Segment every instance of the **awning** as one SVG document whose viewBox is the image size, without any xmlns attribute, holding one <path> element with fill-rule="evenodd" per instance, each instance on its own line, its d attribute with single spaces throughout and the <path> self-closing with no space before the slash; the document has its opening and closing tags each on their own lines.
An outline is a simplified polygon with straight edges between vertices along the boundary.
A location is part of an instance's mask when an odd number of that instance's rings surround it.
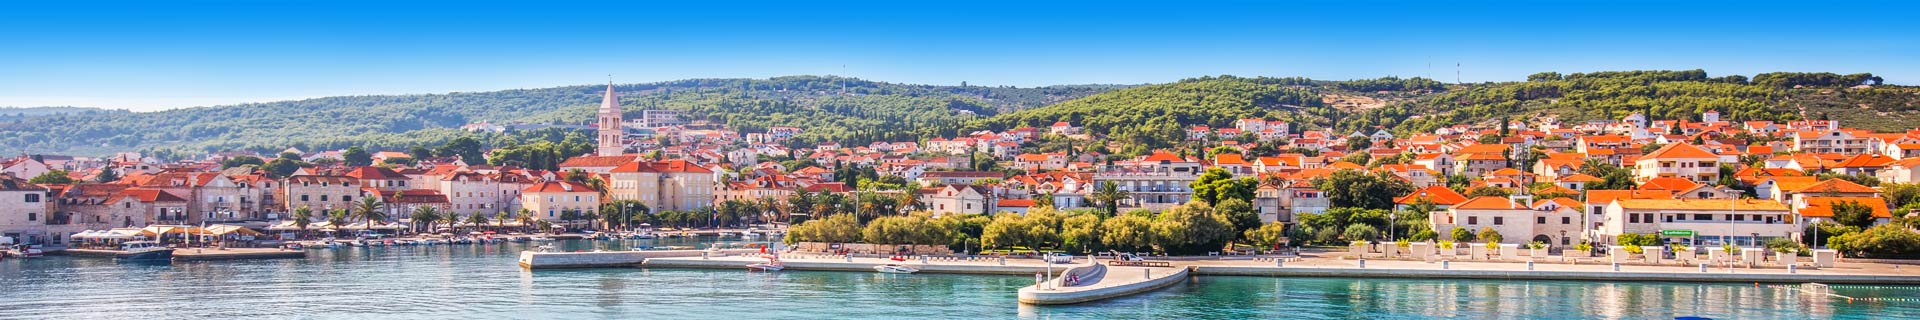
<svg viewBox="0 0 1920 320">
<path fill-rule="evenodd" d="M 232 225 L 214 225 L 204 228 L 199 234 L 223 236 L 232 234 L 245 235 L 252 235 L 256 236 L 263 235 L 259 232 L 245 227 Z"/>
</svg>

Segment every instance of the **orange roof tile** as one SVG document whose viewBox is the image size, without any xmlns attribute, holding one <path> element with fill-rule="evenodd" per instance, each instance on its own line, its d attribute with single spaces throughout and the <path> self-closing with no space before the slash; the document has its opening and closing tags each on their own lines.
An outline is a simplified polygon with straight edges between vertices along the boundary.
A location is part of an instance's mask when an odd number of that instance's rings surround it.
<svg viewBox="0 0 1920 320">
<path fill-rule="evenodd" d="M 1834 204 L 1844 202 L 1854 202 L 1871 209 L 1871 215 L 1875 218 L 1891 218 L 1892 214 L 1884 200 L 1879 197 L 1807 197 L 1807 207 L 1798 210 L 1801 215 L 1807 217 L 1833 217 L 1832 208 Z"/>
<path fill-rule="evenodd" d="M 1601 182 L 1606 180 L 1582 173 L 1575 173 L 1570 175 L 1559 177 L 1556 181 L 1561 182 Z"/>
<path fill-rule="evenodd" d="M 1800 193 L 1824 193 L 1828 192 L 1843 193 L 1878 193 L 1878 190 L 1843 179 L 1828 179 L 1793 191 Z"/>
<path fill-rule="evenodd" d="M 1602 204 L 1612 202 L 1618 199 L 1674 199 L 1673 191 L 1663 190 L 1587 190 L 1587 195 L 1588 203 Z"/>
<path fill-rule="evenodd" d="M 1467 200 L 1465 196 L 1444 186 L 1429 186 L 1429 187 L 1417 190 L 1409 194 L 1395 199 L 1396 204 L 1412 204 L 1423 198 L 1429 199 L 1432 203 L 1439 205 L 1453 205 L 1461 203 Z"/>
<path fill-rule="evenodd" d="M 1713 158 L 1718 158 L 1718 156 L 1702 148 L 1686 143 L 1675 143 L 1663 147 L 1653 152 L 1641 157 L 1641 159 L 1690 159 Z"/>
<path fill-rule="evenodd" d="M 1714 199 L 1620 199 L 1616 201 L 1624 208 L 1633 209 L 1675 210 L 1712 210 L 1723 211 L 1728 210 L 1751 211 L 1787 211 L 1789 207 L 1779 202 L 1768 200 L 1748 199 L 1736 200 Z"/>
<path fill-rule="evenodd" d="M 1510 209 L 1514 209 L 1515 205 L 1510 199 L 1503 197 L 1484 196 L 1471 199 L 1452 207 L 1455 209 L 1474 209 L 1487 210 Z"/>
<path fill-rule="evenodd" d="M 1699 186 L 1699 184 L 1689 180 L 1671 177 L 1660 177 L 1651 179 L 1639 186 L 1638 190 L 1666 190 L 1678 192 L 1690 190 Z"/>
</svg>

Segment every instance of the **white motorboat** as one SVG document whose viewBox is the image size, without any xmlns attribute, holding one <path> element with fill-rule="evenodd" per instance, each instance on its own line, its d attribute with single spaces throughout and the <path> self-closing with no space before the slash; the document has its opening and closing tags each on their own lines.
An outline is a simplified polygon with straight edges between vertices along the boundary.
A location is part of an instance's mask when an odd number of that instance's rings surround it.
<svg viewBox="0 0 1920 320">
<path fill-rule="evenodd" d="M 884 265 L 872 267 L 877 271 L 884 273 L 909 274 L 919 271 L 918 269 L 903 265 L 893 264 L 888 264 Z"/>
<path fill-rule="evenodd" d="M 746 266 L 749 270 L 772 271 L 779 271 L 784 269 L 784 265 L 779 260 L 777 255 L 765 255 L 761 256 L 769 261 L 765 262 L 749 264 Z"/>
<path fill-rule="evenodd" d="M 170 261 L 173 253 L 175 249 L 162 246 L 156 242 L 152 241 L 130 241 L 122 244 L 122 251 L 115 254 L 115 259 L 121 261 Z"/>
<path fill-rule="evenodd" d="M 12 245 L 6 252 L 0 252 L 11 256 L 24 258 L 31 257 L 39 257 L 44 255 L 44 252 L 39 245 L 23 244 Z"/>
<path fill-rule="evenodd" d="M 630 237 L 633 239 L 656 239 L 657 236 L 649 232 L 642 232 L 634 234 Z"/>
</svg>

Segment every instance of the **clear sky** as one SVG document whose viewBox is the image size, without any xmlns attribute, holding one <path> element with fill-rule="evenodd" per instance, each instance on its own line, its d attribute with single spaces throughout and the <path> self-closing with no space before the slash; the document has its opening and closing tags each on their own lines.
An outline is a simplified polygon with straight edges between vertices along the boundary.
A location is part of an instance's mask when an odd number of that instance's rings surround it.
<svg viewBox="0 0 1920 320">
<path fill-rule="evenodd" d="M 1665 1 L 1582 4 L 1316 1 L 1207 2 L 1203 1 L 1038 3 L 1034 1 L 932 3 L 893 1 L 831 4 L 735 1 L 620 2 L 544 1 L 526 3 L 358 1 L 17 1 L 0 3 L 0 106 L 66 105 L 144 110 L 341 95 L 477 91 L 602 83 L 610 73 L 622 84 L 695 78 L 831 74 L 893 82 L 1024 86 L 1096 83 L 1157 83 L 1204 75 L 1303 76 L 1320 79 L 1426 76 L 1451 83 L 1457 77 L 1468 82 L 1521 80 L 1533 72 L 1704 68 L 1712 75 L 1789 71 L 1873 72 L 1899 84 L 1920 84 L 1920 5 L 1891 2 L 1750 1 L 1672 4 Z"/>
</svg>

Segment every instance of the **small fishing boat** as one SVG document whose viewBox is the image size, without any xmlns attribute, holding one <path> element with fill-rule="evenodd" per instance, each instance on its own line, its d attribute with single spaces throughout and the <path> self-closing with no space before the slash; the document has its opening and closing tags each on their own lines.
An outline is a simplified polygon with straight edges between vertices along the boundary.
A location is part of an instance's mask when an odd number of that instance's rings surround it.
<svg viewBox="0 0 1920 320">
<path fill-rule="evenodd" d="M 282 248 L 290 250 L 303 250 L 307 247 L 305 245 L 299 242 L 288 242 L 284 244 L 283 243 Z"/>
<path fill-rule="evenodd" d="M 39 245 L 20 244 L 13 246 L 4 253 L 13 257 L 29 258 L 30 257 L 39 257 L 44 255 L 44 252 Z"/>
<path fill-rule="evenodd" d="M 122 251 L 115 254 L 115 259 L 119 261 L 170 261 L 175 249 L 162 246 L 153 241 L 130 241 L 122 244 Z"/>
<path fill-rule="evenodd" d="M 885 264 L 887 265 L 875 266 L 874 269 L 879 272 L 885 273 L 908 274 L 916 272 L 920 270 L 911 267 L 895 264 Z"/>
<path fill-rule="evenodd" d="M 779 271 L 784 269 L 784 265 L 777 260 L 770 260 L 769 262 L 755 263 L 746 265 L 749 270 L 769 271 Z"/>
</svg>

